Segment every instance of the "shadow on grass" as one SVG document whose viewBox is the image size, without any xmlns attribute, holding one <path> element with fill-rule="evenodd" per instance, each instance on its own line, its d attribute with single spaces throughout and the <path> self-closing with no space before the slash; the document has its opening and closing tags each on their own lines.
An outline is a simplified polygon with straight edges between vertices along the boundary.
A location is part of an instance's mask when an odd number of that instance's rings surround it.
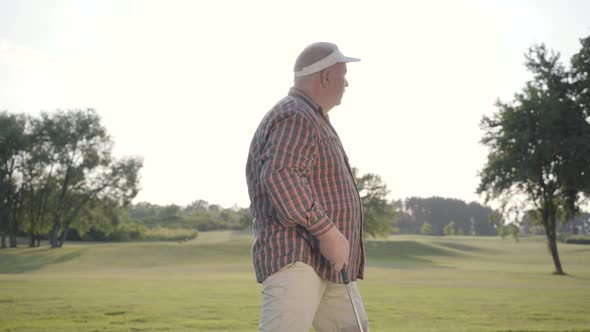
<svg viewBox="0 0 590 332">
<path fill-rule="evenodd" d="M 461 243 L 453 242 L 434 242 L 436 245 L 460 251 L 475 252 L 490 252 L 491 250 L 465 244 Z"/>
<path fill-rule="evenodd" d="M 445 267 L 433 261 L 430 257 L 443 256 L 449 257 L 460 256 L 460 253 L 428 244 L 412 241 L 367 241 L 365 245 L 367 261 L 370 265 L 383 267 L 402 268 Z"/>
<path fill-rule="evenodd" d="M 66 262 L 78 258 L 81 254 L 83 250 L 76 249 L 65 251 L 62 249 L 51 249 L 47 248 L 39 249 L 38 248 L 34 249 L 26 248 L 28 249 L 18 249 L 5 252 L 0 252 L 0 261 L 3 261 L 0 265 L 0 273 L 25 273 L 41 269 L 48 265 Z"/>
<path fill-rule="evenodd" d="M 562 275 L 569 278 L 581 280 L 585 280 L 590 281 L 590 279 L 589 277 L 585 277 L 572 274 L 567 273 L 564 275 Z"/>
</svg>

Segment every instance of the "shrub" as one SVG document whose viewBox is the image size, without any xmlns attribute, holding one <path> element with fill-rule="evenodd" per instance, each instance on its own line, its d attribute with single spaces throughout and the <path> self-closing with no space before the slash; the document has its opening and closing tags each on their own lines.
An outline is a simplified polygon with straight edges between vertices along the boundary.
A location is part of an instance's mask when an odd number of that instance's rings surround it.
<svg viewBox="0 0 590 332">
<path fill-rule="evenodd" d="M 583 236 L 574 236 L 566 237 L 564 241 L 565 243 L 572 244 L 581 244 L 590 245 L 590 236 L 585 236 L 581 235 Z"/>
<path fill-rule="evenodd" d="M 453 221 L 451 221 L 444 227 L 443 232 L 445 236 L 449 236 L 455 235 L 455 222 Z"/>
<path fill-rule="evenodd" d="M 424 235 L 432 235 L 433 231 L 432 229 L 432 225 L 430 223 L 426 222 L 420 227 L 420 233 Z"/>
</svg>

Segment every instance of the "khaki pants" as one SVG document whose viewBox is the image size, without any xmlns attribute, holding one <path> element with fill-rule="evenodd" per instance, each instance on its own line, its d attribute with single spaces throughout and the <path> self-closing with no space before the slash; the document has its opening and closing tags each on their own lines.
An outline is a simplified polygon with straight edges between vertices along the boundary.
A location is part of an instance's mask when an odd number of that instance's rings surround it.
<svg viewBox="0 0 590 332">
<path fill-rule="evenodd" d="M 259 331 L 301 332 L 310 330 L 312 325 L 319 332 L 338 331 L 342 332 L 359 331 L 355 315 L 345 285 L 331 282 L 321 279 L 311 266 L 300 262 L 296 262 L 271 275 L 263 282 L 261 315 Z M 355 282 L 351 282 L 354 296 L 358 299 L 357 308 L 364 330 L 368 332 L 368 322 L 363 304 Z"/>
</svg>

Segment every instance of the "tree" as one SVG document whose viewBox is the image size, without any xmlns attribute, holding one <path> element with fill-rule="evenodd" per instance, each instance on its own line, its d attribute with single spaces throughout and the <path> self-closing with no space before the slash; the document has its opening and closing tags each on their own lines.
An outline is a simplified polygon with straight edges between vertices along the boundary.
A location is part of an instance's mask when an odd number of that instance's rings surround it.
<svg viewBox="0 0 590 332">
<path fill-rule="evenodd" d="M 209 203 L 205 200 L 200 199 L 195 201 L 194 201 L 185 208 L 185 212 L 196 211 L 207 211 L 209 207 Z"/>
<path fill-rule="evenodd" d="M 481 142 L 490 149 L 487 161 L 480 175 L 481 181 L 477 191 L 486 194 L 486 200 L 495 199 L 505 202 L 516 197 L 523 196 L 538 212 L 548 240 L 548 246 L 554 262 L 556 274 L 564 274 L 558 254 L 556 239 L 557 213 L 562 210 L 565 219 L 569 220 L 577 213 L 580 200 L 590 192 L 590 124 L 586 119 L 588 115 L 581 100 L 579 88 L 581 78 L 576 78 L 578 90 L 574 89 L 571 77 L 559 62 L 559 55 L 548 51 L 544 45 L 531 47 L 526 56 L 526 66 L 534 75 L 534 79 L 526 84 L 522 92 L 515 95 L 515 100 L 511 103 L 497 102 L 498 111 L 490 117 L 484 116 L 481 125 L 485 132 Z M 587 54 L 588 42 L 579 54 Z M 582 58 L 576 55 L 573 59 Z"/>
<path fill-rule="evenodd" d="M 22 174 L 23 167 L 30 145 L 30 137 L 27 133 L 27 118 L 23 115 L 8 114 L 7 112 L 0 113 L 0 226 L 1 248 L 6 248 L 5 235 L 9 236 L 10 247 L 17 247 L 16 236 L 17 232 L 22 219 L 23 209 L 23 196 L 25 184 Z"/>
<path fill-rule="evenodd" d="M 100 122 L 100 117 L 92 110 L 78 110 L 66 112 L 60 111 L 52 114 L 42 113 L 39 124 L 41 133 L 46 143 L 43 147 L 50 163 L 57 188 L 52 209 L 50 215 L 51 229 L 50 234 L 50 243 L 53 248 L 61 247 L 67 238 L 70 227 L 80 220 L 78 218 L 88 203 L 95 200 L 101 200 L 114 206 L 126 206 L 138 192 L 139 177 L 138 173 L 143 164 L 138 158 L 128 158 L 116 160 L 111 156 L 112 142 L 105 129 Z"/>
<path fill-rule="evenodd" d="M 378 175 L 372 173 L 368 173 L 358 177 L 358 169 L 353 168 L 353 173 L 355 177 L 362 203 L 364 216 L 364 232 L 370 236 L 375 237 L 379 235 L 388 235 L 393 231 L 393 227 L 396 222 L 398 215 L 393 203 L 388 202 L 386 198 L 389 192 L 386 185 Z"/>
<path fill-rule="evenodd" d="M 587 120 L 590 118 L 590 36 L 580 40 L 582 47 L 580 51 L 572 57 L 572 67 L 571 72 L 574 95 L 575 100 L 580 108 L 581 108 Z"/>
<path fill-rule="evenodd" d="M 519 237 L 520 231 L 519 227 L 513 223 L 512 223 L 508 225 L 510 235 L 514 238 L 517 243 L 519 241 Z"/>
<path fill-rule="evenodd" d="M 44 124 L 40 119 L 32 118 L 30 120 L 31 129 L 28 156 L 24 161 L 22 169 L 22 176 L 24 180 L 25 187 L 24 194 L 24 230 L 28 231 L 30 235 L 30 247 L 39 247 L 42 234 L 46 234 L 50 228 L 50 224 L 48 216 L 50 211 L 55 208 L 55 203 L 58 192 L 58 181 L 55 175 L 56 171 L 56 164 L 49 153 L 50 149 L 48 148 L 52 143 L 47 138 L 44 132 Z"/>
<path fill-rule="evenodd" d="M 129 212 L 129 216 L 133 219 L 140 220 L 138 219 L 155 218 L 159 214 L 159 210 L 162 208 L 156 205 L 146 202 L 139 202 L 139 203 L 132 205 L 128 208 Z"/>
<path fill-rule="evenodd" d="M 158 217 L 161 219 L 179 219 L 180 217 L 180 212 L 181 208 L 177 205 L 176 204 L 172 204 L 166 206 L 159 211 Z"/>
<path fill-rule="evenodd" d="M 455 223 L 454 221 L 450 221 L 444 228 L 443 231 L 445 236 L 450 236 L 455 235 Z"/>
<path fill-rule="evenodd" d="M 508 226 L 504 225 L 500 225 L 499 229 L 498 230 L 499 235 L 503 240 L 510 234 L 510 230 Z"/>
<path fill-rule="evenodd" d="M 420 234 L 427 235 L 431 235 L 432 233 L 432 226 L 430 223 L 426 222 L 425 223 L 424 222 L 420 228 Z"/>
<path fill-rule="evenodd" d="M 545 233 L 542 222 L 542 218 L 539 217 L 539 212 L 534 209 L 530 209 L 525 211 L 520 220 L 515 220 L 515 222 L 523 234 L 538 235 L 544 235 Z"/>
<path fill-rule="evenodd" d="M 238 216 L 237 215 L 238 222 L 242 229 L 247 229 L 251 230 L 253 226 L 253 219 L 250 214 L 249 209 L 250 208 L 239 208 L 236 212 Z"/>
<path fill-rule="evenodd" d="M 510 234 L 517 243 L 519 240 L 520 229 L 518 225 L 514 222 L 506 224 L 504 219 L 500 218 L 498 221 L 498 234 L 501 238 L 503 241 Z"/>
</svg>

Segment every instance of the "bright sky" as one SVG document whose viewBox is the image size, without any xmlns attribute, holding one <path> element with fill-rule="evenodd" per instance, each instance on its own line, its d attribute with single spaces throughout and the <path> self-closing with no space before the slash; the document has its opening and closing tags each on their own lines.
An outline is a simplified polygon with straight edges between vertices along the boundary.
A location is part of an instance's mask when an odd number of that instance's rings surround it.
<svg viewBox="0 0 590 332">
<path fill-rule="evenodd" d="M 329 113 L 352 163 L 363 173 L 379 173 L 391 190 L 391 198 L 439 196 L 482 201 L 474 192 L 479 182 L 477 173 L 485 163 L 486 149 L 479 144 L 482 133 L 478 126 L 483 115 L 495 112 L 495 99 L 510 100 L 530 77 L 523 66 L 525 50 L 536 42 L 560 52 L 565 65 L 580 48 L 579 39 L 590 35 L 590 0 L 524 1 L 414 1 L 238 1 L 110 1 L 0 0 L 0 110 L 37 114 L 42 110 L 96 108 L 114 139 L 116 156 L 133 155 L 143 156 L 142 190 L 135 201 L 185 205 L 200 198 L 227 207 L 235 204 L 245 208 L 249 205 L 244 172 L 249 141 L 261 117 L 287 92 L 292 83 L 292 69 L 296 56 L 307 45 L 318 40 L 336 42 L 344 54 L 361 58 L 362 62 L 349 64 L 347 77 L 350 83 L 341 105 Z"/>
</svg>

